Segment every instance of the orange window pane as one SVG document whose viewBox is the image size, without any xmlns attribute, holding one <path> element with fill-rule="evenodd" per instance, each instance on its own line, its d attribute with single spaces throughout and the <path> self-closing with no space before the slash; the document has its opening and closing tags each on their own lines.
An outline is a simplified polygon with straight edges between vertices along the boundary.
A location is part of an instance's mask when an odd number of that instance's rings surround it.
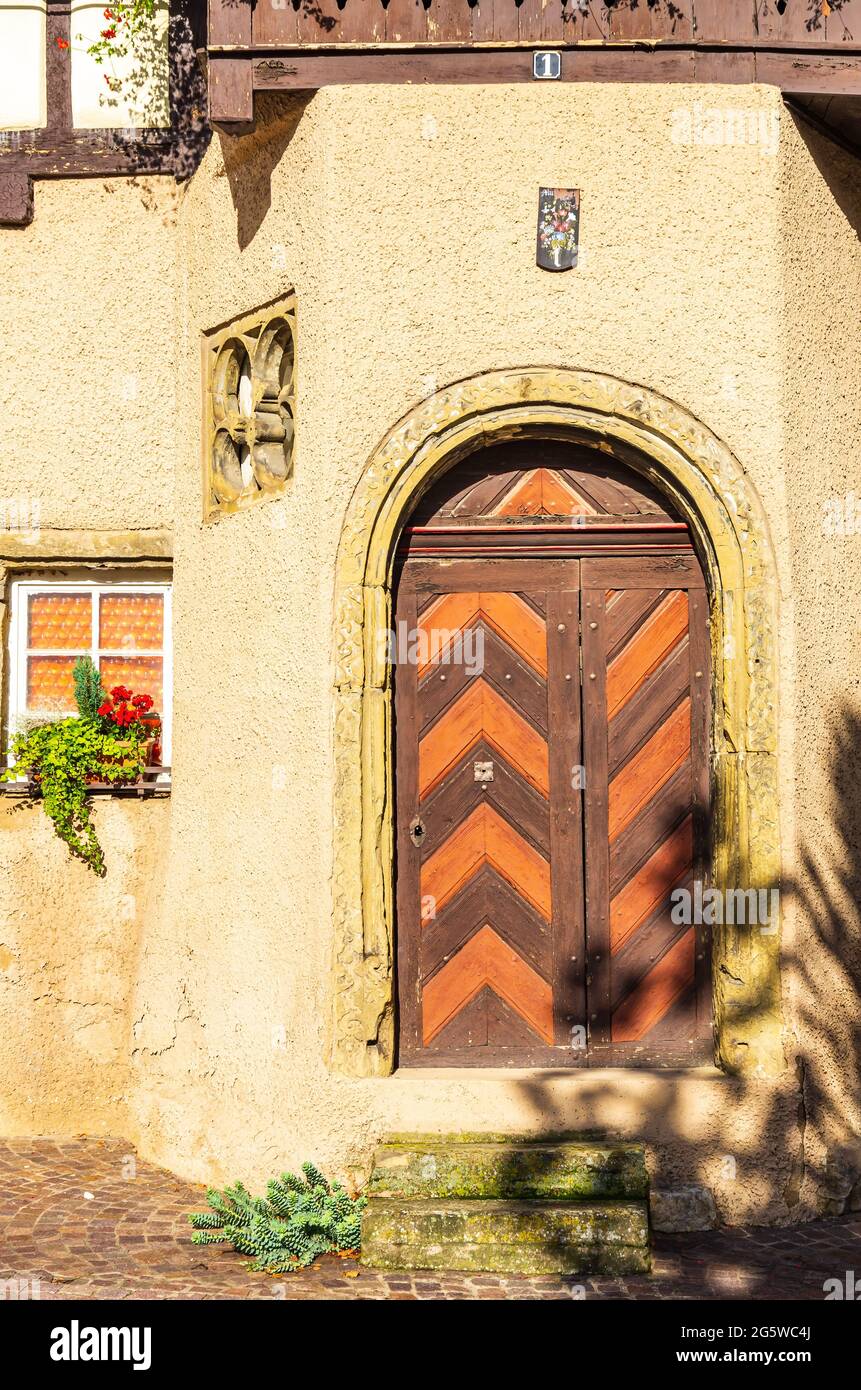
<svg viewBox="0 0 861 1390">
<path fill-rule="evenodd" d="M 159 594 L 116 594 L 100 596 L 100 624 L 99 647 L 104 650 L 118 650 L 129 651 L 161 649 L 163 643 L 164 609 L 163 595 Z"/>
<path fill-rule="evenodd" d="M 28 624 L 28 647 L 38 649 L 75 650 L 89 650 L 92 643 L 92 628 L 91 624 L 92 600 L 90 594 L 45 593 L 32 595 L 29 599 Z"/>
<path fill-rule="evenodd" d="M 44 713 L 75 713 L 77 708 L 74 696 L 73 669 L 76 657 L 35 656 L 28 658 L 27 681 L 27 706 L 29 711 Z"/>
<path fill-rule="evenodd" d="M 161 713 L 163 701 L 162 661 L 160 657 L 126 657 L 114 658 L 102 657 L 100 663 L 100 671 L 104 688 L 108 691 L 120 684 L 132 689 L 134 694 L 148 694 L 153 698 L 155 711 Z"/>
</svg>

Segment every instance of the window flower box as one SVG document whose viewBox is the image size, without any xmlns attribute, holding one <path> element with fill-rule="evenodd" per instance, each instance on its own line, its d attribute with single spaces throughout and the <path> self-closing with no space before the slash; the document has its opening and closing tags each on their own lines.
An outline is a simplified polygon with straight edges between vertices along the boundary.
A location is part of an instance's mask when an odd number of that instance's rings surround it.
<svg viewBox="0 0 861 1390">
<path fill-rule="evenodd" d="M 81 657 L 74 665 L 74 690 L 79 715 L 36 725 L 14 736 L 10 747 L 14 761 L 10 774 L 17 780 L 25 773 L 28 801 L 40 803 L 72 856 L 83 861 L 100 877 L 106 873 L 104 855 L 94 827 L 88 796 L 95 789 L 143 788 L 145 773 L 153 766 L 161 724 L 149 695 L 119 684 L 105 693 L 100 672 L 90 657 Z"/>
</svg>

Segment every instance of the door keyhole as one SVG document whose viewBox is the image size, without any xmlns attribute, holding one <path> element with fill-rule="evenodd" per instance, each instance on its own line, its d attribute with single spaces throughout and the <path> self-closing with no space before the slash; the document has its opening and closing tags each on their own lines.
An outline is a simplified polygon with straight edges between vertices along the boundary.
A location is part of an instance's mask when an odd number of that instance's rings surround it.
<svg viewBox="0 0 861 1390">
<path fill-rule="evenodd" d="M 416 817 L 411 823 L 409 829 L 409 835 L 414 845 L 419 846 L 422 842 L 426 833 L 426 828 L 420 818 Z"/>
</svg>

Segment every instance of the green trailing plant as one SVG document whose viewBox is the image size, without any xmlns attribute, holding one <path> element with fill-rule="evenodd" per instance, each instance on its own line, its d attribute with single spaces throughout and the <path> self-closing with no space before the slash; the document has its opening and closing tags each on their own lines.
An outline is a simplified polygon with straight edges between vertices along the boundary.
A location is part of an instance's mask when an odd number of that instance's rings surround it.
<svg viewBox="0 0 861 1390">
<path fill-rule="evenodd" d="M 87 794 L 91 783 L 132 784 L 141 777 L 160 729 L 160 720 L 152 712 L 153 699 L 146 693 L 135 694 L 130 688 L 118 684 L 106 695 L 97 669 L 89 657 L 78 659 L 73 669 L 75 698 L 81 715 L 39 724 L 15 733 L 10 741 L 11 769 L 0 780 L 19 781 L 26 773 L 28 796 L 18 809 L 40 802 L 59 836 L 67 845 L 72 856 L 83 860 L 99 877 L 106 873 L 103 853 L 96 834 Z"/>
<path fill-rule="evenodd" d="M 103 11 L 105 27 L 99 31 L 99 37 L 87 47 L 87 52 L 103 70 L 105 89 L 100 98 L 101 105 L 115 108 L 124 100 L 132 113 L 144 123 L 168 124 L 168 77 L 166 27 L 159 19 L 164 16 L 165 6 L 154 0 L 116 0 Z M 78 41 L 83 41 L 84 36 L 79 34 Z"/>
<path fill-rule="evenodd" d="M 74 694 L 77 707 L 81 717 L 93 720 L 97 719 L 100 707 L 105 699 L 105 694 L 100 673 L 90 656 L 83 656 L 76 661 L 73 668 Z"/>
<path fill-rule="evenodd" d="M 28 775 L 29 794 L 21 805 L 25 807 L 41 801 L 43 809 L 52 821 L 57 834 L 67 845 L 71 855 L 83 861 L 101 878 L 106 872 L 103 852 L 94 827 L 87 791 L 89 782 L 132 783 L 140 777 L 146 764 L 148 731 L 142 726 L 106 731 L 104 719 L 72 717 L 44 724 L 12 736 L 11 750 L 15 765 L 6 778 L 17 779 L 23 772 Z"/>
<path fill-rule="evenodd" d="M 330 1184 L 312 1163 L 303 1163 L 301 1178 L 287 1172 L 267 1183 L 267 1198 L 254 1198 L 240 1182 L 222 1191 L 212 1188 L 206 1192 L 211 1211 L 189 1214 L 189 1220 L 193 1229 L 192 1242 L 199 1245 L 230 1243 L 239 1253 L 255 1257 L 250 1268 L 258 1271 L 287 1272 L 308 1266 L 318 1256 L 326 1253 L 358 1250 L 361 1238 L 361 1212 L 366 1204 L 365 1197 L 352 1197 L 336 1181 Z"/>
</svg>

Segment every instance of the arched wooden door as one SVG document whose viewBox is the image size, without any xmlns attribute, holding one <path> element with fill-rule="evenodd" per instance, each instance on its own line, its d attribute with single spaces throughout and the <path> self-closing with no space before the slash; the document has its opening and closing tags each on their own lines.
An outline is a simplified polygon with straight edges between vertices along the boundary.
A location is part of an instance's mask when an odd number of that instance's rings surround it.
<svg viewBox="0 0 861 1390">
<path fill-rule="evenodd" d="M 402 540 L 391 651 L 395 672 L 399 1057 L 400 1065 L 680 1065 L 712 1056 L 708 928 L 678 919 L 670 894 L 704 876 L 709 800 L 709 640 L 706 584 L 686 525 L 646 481 L 597 450 L 563 443 L 520 441 L 483 450 L 447 474 L 424 498 Z"/>
</svg>

